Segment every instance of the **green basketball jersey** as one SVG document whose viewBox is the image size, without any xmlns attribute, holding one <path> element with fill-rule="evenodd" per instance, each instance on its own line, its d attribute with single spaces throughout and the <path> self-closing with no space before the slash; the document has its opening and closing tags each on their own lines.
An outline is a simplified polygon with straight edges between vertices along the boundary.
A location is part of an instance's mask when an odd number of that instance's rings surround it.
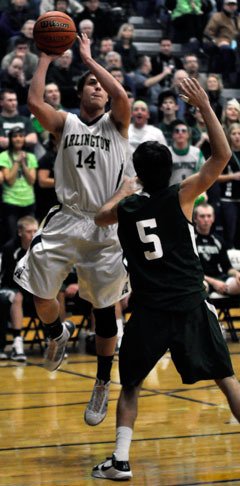
<svg viewBox="0 0 240 486">
<path fill-rule="evenodd" d="M 206 298 L 203 282 L 204 276 L 196 248 L 193 225 L 185 217 L 180 207 L 178 193 L 180 185 L 175 185 L 150 195 L 146 193 L 135 194 L 121 201 L 118 208 L 118 217 L 119 225 L 118 234 L 128 265 L 133 293 L 134 301 L 150 308 L 183 311 L 193 308 Z"/>
</svg>

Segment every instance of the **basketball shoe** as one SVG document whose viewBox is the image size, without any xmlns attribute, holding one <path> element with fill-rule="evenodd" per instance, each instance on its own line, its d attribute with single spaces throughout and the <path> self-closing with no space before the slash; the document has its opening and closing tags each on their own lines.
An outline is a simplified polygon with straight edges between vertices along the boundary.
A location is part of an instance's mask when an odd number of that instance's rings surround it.
<svg viewBox="0 0 240 486">
<path fill-rule="evenodd" d="M 14 339 L 11 352 L 10 357 L 11 360 L 21 362 L 25 362 L 26 360 L 26 356 L 24 352 L 23 342 L 23 338 L 20 336 L 18 336 L 14 338 Z"/>
<path fill-rule="evenodd" d="M 114 454 L 113 454 L 111 458 L 108 458 L 103 462 L 93 468 L 92 472 L 92 476 L 96 478 L 103 478 L 113 480 L 127 480 L 132 478 L 132 473 L 130 467 L 129 461 L 117 461 Z"/>
<path fill-rule="evenodd" d="M 106 383 L 102 380 L 96 379 L 91 398 L 85 411 L 84 418 L 85 422 L 89 425 L 93 426 L 97 425 L 104 420 L 107 413 L 108 401 L 110 381 Z"/>
<path fill-rule="evenodd" d="M 59 337 L 54 339 L 48 338 L 47 344 L 47 348 L 45 352 L 45 360 L 44 367 L 50 371 L 54 371 L 58 369 L 64 358 L 65 354 L 66 345 L 69 339 L 72 335 L 75 329 L 75 325 L 70 321 L 66 321 L 62 323 L 63 329 L 62 333 Z"/>
</svg>

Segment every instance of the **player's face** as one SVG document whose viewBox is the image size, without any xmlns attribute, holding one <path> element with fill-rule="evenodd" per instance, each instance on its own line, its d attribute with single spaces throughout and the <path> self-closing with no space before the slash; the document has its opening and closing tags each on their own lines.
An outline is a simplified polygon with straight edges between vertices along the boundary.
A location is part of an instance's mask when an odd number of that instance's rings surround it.
<svg viewBox="0 0 240 486">
<path fill-rule="evenodd" d="M 195 222 L 197 231 L 202 234 L 209 234 L 213 223 L 214 221 L 214 214 L 212 208 L 208 207 L 205 208 L 200 206 L 198 207 L 195 217 Z"/>
<path fill-rule="evenodd" d="M 143 127 L 147 122 L 149 118 L 149 113 L 146 107 L 141 105 L 134 107 L 132 111 L 132 118 L 135 126 L 139 128 Z"/>
<path fill-rule="evenodd" d="M 106 91 L 104 90 L 99 82 L 96 77 L 92 74 L 90 74 L 87 78 L 85 82 L 81 96 L 81 104 L 82 104 L 89 109 L 100 109 L 104 108 L 106 104 L 108 99 L 108 95 Z"/>
</svg>

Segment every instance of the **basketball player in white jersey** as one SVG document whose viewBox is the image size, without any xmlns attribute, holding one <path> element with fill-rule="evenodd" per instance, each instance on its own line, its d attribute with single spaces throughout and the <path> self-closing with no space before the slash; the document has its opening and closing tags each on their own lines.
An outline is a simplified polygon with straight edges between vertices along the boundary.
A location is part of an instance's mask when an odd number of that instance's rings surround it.
<svg viewBox="0 0 240 486">
<path fill-rule="evenodd" d="M 55 164 L 55 188 L 60 205 L 51 209 L 32 242 L 31 247 L 25 258 L 20 261 L 15 271 L 15 279 L 18 284 L 33 294 L 36 308 L 39 317 L 46 326 L 50 337 L 45 359 L 45 367 L 50 371 L 56 370 L 61 364 L 67 342 L 74 330 L 74 325 L 69 321 L 61 323 L 59 316 L 59 304 L 56 297 L 62 283 L 75 264 L 79 282 L 80 296 L 93 304 L 96 324 L 96 345 L 98 357 L 97 377 L 90 402 L 85 412 L 85 421 L 90 425 L 96 425 L 103 420 L 106 414 L 112 362 L 116 344 L 117 329 L 114 304 L 129 293 L 128 278 L 122 262 L 122 253 L 118 238 L 116 224 L 103 229 L 96 226 L 93 220 L 96 212 L 110 196 L 114 194 L 126 174 L 133 177 L 134 171 L 129 155 L 128 130 L 130 119 L 130 109 L 127 94 L 118 81 L 92 58 L 89 39 L 83 33 L 79 39 L 80 56 L 89 71 L 79 80 L 80 116 L 56 110 L 44 101 L 44 94 L 46 74 L 49 66 L 56 56 L 40 53 L 39 63 L 30 85 L 28 99 L 29 109 L 45 129 L 54 135 L 58 143 L 58 152 Z M 105 107 L 109 96 L 111 100 L 111 110 L 105 114 Z"/>
</svg>

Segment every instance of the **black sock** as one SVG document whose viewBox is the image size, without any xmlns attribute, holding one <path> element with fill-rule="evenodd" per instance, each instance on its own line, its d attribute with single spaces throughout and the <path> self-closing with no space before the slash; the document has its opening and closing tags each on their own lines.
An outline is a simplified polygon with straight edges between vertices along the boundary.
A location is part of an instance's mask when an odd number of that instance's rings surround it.
<svg viewBox="0 0 240 486">
<path fill-rule="evenodd" d="M 110 379 L 110 374 L 112 366 L 114 355 L 110 356 L 98 356 L 97 358 L 98 360 L 97 377 L 99 380 L 103 380 L 106 384 Z"/>
<path fill-rule="evenodd" d="M 48 324 L 44 324 L 44 328 L 46 336 L 50 338 L 55 339 L 59 337 L 62 334 L 63 328 L 62 324 L 59 317 L 53 322 Z"/>
<path fill-rule="evenodd" d="M 14 338 L 15 338 L 21 335 L 21 330 L 19 329 L 13 329 L 11 330 L 13 337 Z"/>
</svg>

